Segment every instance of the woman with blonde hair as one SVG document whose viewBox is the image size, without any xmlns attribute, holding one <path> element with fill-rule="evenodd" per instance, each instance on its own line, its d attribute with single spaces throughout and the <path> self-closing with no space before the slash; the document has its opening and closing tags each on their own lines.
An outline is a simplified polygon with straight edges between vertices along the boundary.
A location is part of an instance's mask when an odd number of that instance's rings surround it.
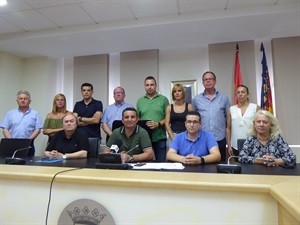
<svg viewBox="0 0 300 225">
<path fill-rule="evenodd" d="M 165 126 L 167 132 L 169 136 L 170 141 L 172 141 L 173 140 L 175 135 L 186 130 L 185 124 L 186 116 L 188 112 L 193 110 L 193 108 L 191 104 L 190 103 L 186 103 L 185 99 L 186 93 L 184 88 L 182 84 L 175 84 L 172 89 L 172 96 L 173 104 L 168 105 L 166 109 Z"/>
<path fill-rule="evenodd" d="M 266 166 L 272 166 L 295 167 L 296 163 L 296 157 L 290 148 L 288 144 L 281 135 L 281 132 L 278 121 L 271 113 L 265 110 L 259 110 L 256 114 L 252 125 L 250 131 L 250 136 L 247 138 L 239 155 L 239 162 L 244 163 L 262 164 Z"/>
<path fill-rule="evenodd" d="M 52 136 L 53 136 L 59 131 L 63 129 L 62 118 L 69 112 L 66 110 L 66 106 L 67 104 L 65 95 L 59 93 L 54 97 L 53 101 L 52 112 L 48 113 L 48 114 L 44 122 L 43 130 L 43 134 L 46 135 L 48 135 L 49 139 L 48 140 L 48 144 L 50 141 Z"/>
</svg>

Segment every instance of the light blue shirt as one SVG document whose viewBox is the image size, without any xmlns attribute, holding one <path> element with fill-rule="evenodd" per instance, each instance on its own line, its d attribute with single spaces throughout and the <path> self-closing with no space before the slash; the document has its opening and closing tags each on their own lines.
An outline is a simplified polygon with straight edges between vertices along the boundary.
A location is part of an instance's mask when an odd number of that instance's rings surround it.
<svg viewBox="0 0 300 225">
<path fill-rule="evenodd" d="M 211 133 L 199 130 L 199 134 L 197 139 L 194 141 L 189 140 L 188 137 L 188 132 L 186 131 L 177 134 L 171 144 L 170 148 L 174 149 L 177 153 L 178 154 L 182 156 L 186 156 L 190 154 L 192 154 L 197 157 L 209 155 L 210 154 L 209 150 L 214 147 L 218 145 L 215 139 Z"/>
<path fill-rule="evenodd" d="M 18 108 L 14 109 L 7 112 L 3 120 L 0 124 L 1 128 L 9 130 L 10 133 L 12 138 L 29 138 L 35 130 L 44 128 L 43 127 L 43 123 L 40 116 L 39 112 L 36 111 L 30 108 L 27 110 L 25 114 Z"/>
<path fill-rule="evenodd" d="M 194 97 L 192 101 L 193 108 L 200 113 L 201 117 L 202 124 L 201 129 L 204 131 L 208 131 L 212 133 L 217 141 L 223 140 L 226 136 L 226 124 L 227 112 L 231 105 L 229 100 L 227 96 L 223 93 L 215 90 L 215 95 L 211 101 L 205 93 L 205 92 L 199 94 Z"/>
<path fill-rule="evenodd" d="M 106 123 L 110 129 L 111 131 L 112 129 L 112 125 L 114 120 L 122 120 L 122 113 L 124 109 L 129 107 L 133 107 L 132 105 L 125 102 L 124 102 L 120 104 L 117 104 L 116 103 L 109 105 L 105 110 L 101 121 L 102 123 Z"/>
</svg>

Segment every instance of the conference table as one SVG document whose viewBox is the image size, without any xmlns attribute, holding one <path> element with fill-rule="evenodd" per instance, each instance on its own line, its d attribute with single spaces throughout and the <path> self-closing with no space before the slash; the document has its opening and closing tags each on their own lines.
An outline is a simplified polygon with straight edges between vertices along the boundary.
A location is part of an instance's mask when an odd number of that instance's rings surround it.
<svg viewBox="0 0 300 225">
<path fill-rule="evenodd" d="M 223 174 L 217 173 L 216 164 L 210 164 L 194 166 L 186 166 L 181 170 L 168 170 L 164 169 L 156 170 L 124 170 L 96 169 L 95 165 L 99 160 L 94 158 L 71 160 L 66 160 L 54 163 L 39 163 L 40 157 L 26 158 L 26 165 L 4 165 L 5 158 L 0 158 L 1 202 L 1 213 L 0 224 L 44 224 L 48 198 L 52 190 L 52 197 L 49 211 L 48 224 L 57 224 L 66 205 L 78 199 L 92 199 L 103 204 L 114 218 L 115 224 L 127 225 L 158 224 L 156 225 L 204 224 L 300 224 L 300 163 L 293 169 L 278 167 L 269 168 L 261 165 L 252 165 L 242 164 L 242 174 Z M 13 212 L 18 213 L 17 218 Z M 48 189 L 51 184 L 52 189 Z"/>
<path fill-rule="evenodd" d="M 241 165 L 242 169 L 241 174 L 247 174 L 270 175 L 279 175 L 296 176 L 300 176 L 300 163 L 294 168 L 285 168 L 280 166 L 278 167 L 268 167 L 260 165 L 254 164 L 247 164 L 231 163 Z M 39 162 L 44 157 L 27 157 L 26 160 L 26 165 L 33 166 L 42 166 L 61 167 L 84 168 L 95 168 L 95 164 L 100 161 L 96 158 L 76 159 L 67 160 L 51 163 Z M 184 169 L 180 170 L 164 169 L 159 170 L 155 169 L 149 169 L 155 171 L 170 171 L 179 172 L 202 173 L 217 173 L 217 164 L 204 164 L 206 165 L 188 166 L 184 165 Z M 0 157 L 0 164 L 5 164 L 5 157 Z M 143 169 L 138 171 L 144 171 Z"/>
</svg>

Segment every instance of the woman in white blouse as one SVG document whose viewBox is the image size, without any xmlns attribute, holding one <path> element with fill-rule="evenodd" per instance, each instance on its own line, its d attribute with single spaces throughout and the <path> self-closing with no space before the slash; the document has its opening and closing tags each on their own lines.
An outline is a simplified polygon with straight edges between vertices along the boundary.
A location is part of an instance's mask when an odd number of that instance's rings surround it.
<svg viewBox="0 0 300 225">
<path fill-rule="evenodd" d="M 260 108 L 257 104 L 251 103 L 249 101 L 249 92 L 248 88 L 244 85 L 239 85 L 236 90 L 236 96 L 238 103 L 230 107 L 227 113 L 227 123 L 226 136 L 228 151 L 229 156 L 238 156 L 239 154 L 237 144 L 237 139 L 247 139 L 248 133 L 250 126 L 253 122 L 254 117 L 256 113 Z"/>
</svg>

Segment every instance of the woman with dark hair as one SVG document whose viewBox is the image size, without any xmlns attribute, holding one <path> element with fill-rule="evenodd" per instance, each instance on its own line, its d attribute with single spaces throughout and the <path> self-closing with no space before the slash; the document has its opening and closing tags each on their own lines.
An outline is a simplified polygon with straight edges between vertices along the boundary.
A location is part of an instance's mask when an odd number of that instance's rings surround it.
<svg viewBox="0 0 300 225">
<path fill-rule="evenodd" d="M 251 103 L 249 101 L 249 92 L 248 88 L 244 85 L 239 85 L 236 90 L 236 96 L 238 103 L 230 107 L 227 113 L 227 121 L 226 136 L 228 151 L 229 156 L 237 156 L 239 155 L 237 143 L 237 139 L 247 139 L 249 129 L 253 121 L 255 114 L 260 108 L 257 104 Z"/>
</svg>

